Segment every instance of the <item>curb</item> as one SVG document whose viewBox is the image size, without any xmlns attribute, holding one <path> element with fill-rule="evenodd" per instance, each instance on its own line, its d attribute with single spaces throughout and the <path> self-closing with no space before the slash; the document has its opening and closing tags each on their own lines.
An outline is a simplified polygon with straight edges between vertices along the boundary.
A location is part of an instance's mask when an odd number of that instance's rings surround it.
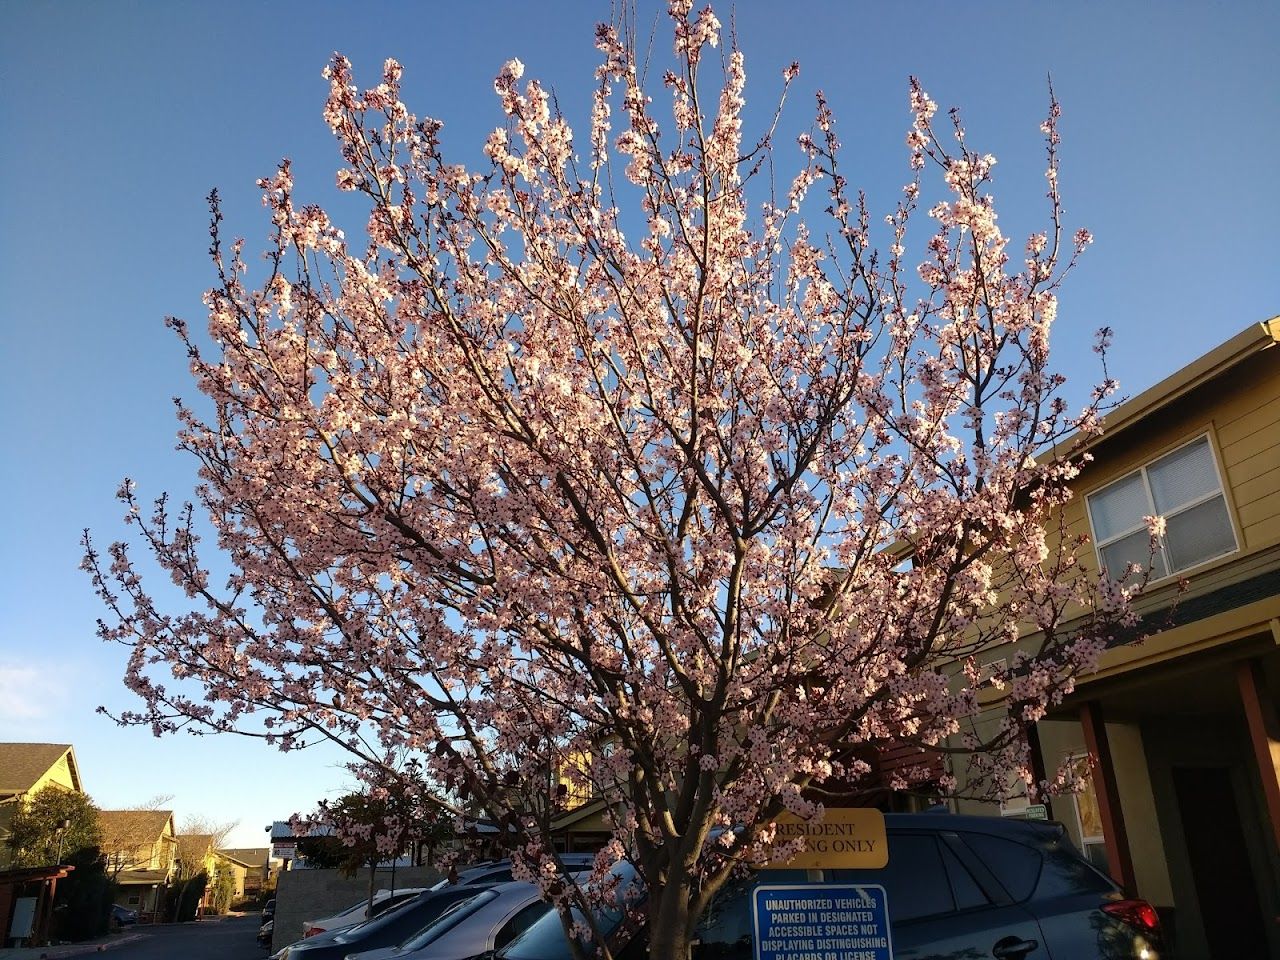
<svg viewBox="0 0 1280 960">
<path fill-rule="evenodd" d="M 146 939 L 147 934 L 133 934 L 109 942 L 94 944 L 88 944 L 65 948 L 56 947 L 48 948 L 33 948 L 32 953 L 28 955 L 43 960 L 59 960 L 96 953 L 102 953 L 124 944 Z"/>
<path fill-rule="evenodd" d="M 108 943 L 88 943 L 81 947 L 71 947 L 66 950 L 62 950 L 58 947 L 51 947 L 49 952 L 40 955 L 41 960 L 59 960 L 65 956 L 82 956 L 88 954 L 102 954 L 126 943 L 131 943 L 147 939 L 147 933 L 132 933 L 127 937 L 121 937 Z"/>
</svg>

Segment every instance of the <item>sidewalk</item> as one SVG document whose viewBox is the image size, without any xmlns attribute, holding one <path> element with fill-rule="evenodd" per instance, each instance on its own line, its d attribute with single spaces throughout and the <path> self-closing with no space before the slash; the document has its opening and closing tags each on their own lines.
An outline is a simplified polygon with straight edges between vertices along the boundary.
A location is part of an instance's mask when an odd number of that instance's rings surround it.
<svg viewBox="0 0 1280 960">
<path fill-rule="evenodd" d="M 0 960 L 56 960 L 106 952 L 118 946 L 146 938 L 151 930 L 164 927 L 216 923 L 245 916 L 247 912 L 230 912 L 226 914 L 209 916 L 179 924 L 147 924 L 131 928 L 129 933 L 115 933 L 86 942 L 43 947 L 17 948 L 0 948 Z"/>
<path fill-rule="evenodd" d="M 0 948 L 0 960 L 54 960 L 104 952 L 123 944 L 143 939 L 148 935 L 144 933 L 131 933 L 93 940 L 89 942 L 43 947 L 17 948 Z"/>
</svg>

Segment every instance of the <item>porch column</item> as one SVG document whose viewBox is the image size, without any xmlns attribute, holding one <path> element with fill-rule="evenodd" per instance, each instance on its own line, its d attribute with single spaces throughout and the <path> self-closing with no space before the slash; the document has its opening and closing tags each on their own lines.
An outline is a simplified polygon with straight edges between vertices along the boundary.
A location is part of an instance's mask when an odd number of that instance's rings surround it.
<svg viewBox="0 0 1280 960">
<path fill-rule="evenodd" d="M 1236 675 L 1257 767 L 1264 793 L 1273 837 L 1280 850 L 1280 728 L 1274 703 L 1267 690 L 1259 659 L 1249 659 L 1237 663 Z"/>
<path fill-rule="evenodd" d="M 41 887 L 33 928 L 34 940 L 31 945 L 46 945 L 49 941 L 49 930 L 58 879 L 56 875 L 40 881 Z"/>
<path fill-rule="evenodd" d="M 1100 703 L 1096 700 L 1084 703 L 1080 710 L 1080 719 L 1087 749 L 1097 762 L 1093 770 L 1093 784 L 1102 823 L 1107 856 L 1113 878 L 1122 886 L 1127 894 L 1133 895 L 1137 892 L 1135 875 L 1116 781 L 1114 764 Z"/>
</svg>

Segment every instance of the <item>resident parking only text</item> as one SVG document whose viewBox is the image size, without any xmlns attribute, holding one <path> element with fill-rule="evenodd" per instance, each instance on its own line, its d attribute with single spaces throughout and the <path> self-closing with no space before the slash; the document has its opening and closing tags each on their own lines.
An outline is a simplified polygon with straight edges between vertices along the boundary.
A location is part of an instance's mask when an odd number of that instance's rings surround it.
<svg viewBox="0 0 1280 960">
<path fill-rule="evenodd" d="M 801 885 L 762 885 L 753 890 L 753 911 L 756 960 L 893 960 L 885 890 L 875 885 L 831 884 L 805 884 Z"/>
</svg>

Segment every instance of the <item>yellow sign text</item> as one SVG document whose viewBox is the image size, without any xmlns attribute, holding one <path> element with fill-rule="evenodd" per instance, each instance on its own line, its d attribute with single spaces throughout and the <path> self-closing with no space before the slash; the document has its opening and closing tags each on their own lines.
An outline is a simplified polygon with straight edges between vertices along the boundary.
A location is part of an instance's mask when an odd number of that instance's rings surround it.
<svg viewBox="0 0 1280 960">
<path fill-rule="evenodd" d="M 804 836 L 805 850 L 790 859 L 770 861 L 764 869 L 882 869 L 888 862 L 887 839 L 883 814 L 875 808 L 828 808 L 822 820 L 805 821 L 791 813 L 784 813 L 777 818 L 776 845 Z"/>
</svg>

